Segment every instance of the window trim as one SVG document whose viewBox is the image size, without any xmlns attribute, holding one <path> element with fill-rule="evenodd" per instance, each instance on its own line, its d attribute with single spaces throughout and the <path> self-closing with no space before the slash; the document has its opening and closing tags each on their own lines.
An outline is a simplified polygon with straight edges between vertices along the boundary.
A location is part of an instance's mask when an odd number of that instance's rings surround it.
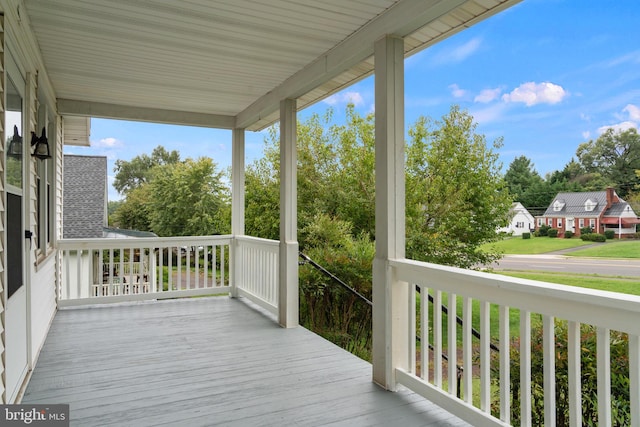
<svg viewBox="0 0 640 427">
<path fill-rule="evenodd" d="M 43 97 L 41 93 L 38 93 L 39 98 L 38 119 L 38 133 L 44 128 L 46 129 L 49 146 L 52 157 L 48 159 L 36 159 L 36 172 L 34 178 L 36 185 L 36 218 L 37 222 L 36 227 L 36 242 L 37 242 L 35 262 L 36 266 L 47 260 L 54 252 L 55 198 L 55 164 L 57 139 L 55 110 L 49 107 L 46 98 Z"/>
</svg>

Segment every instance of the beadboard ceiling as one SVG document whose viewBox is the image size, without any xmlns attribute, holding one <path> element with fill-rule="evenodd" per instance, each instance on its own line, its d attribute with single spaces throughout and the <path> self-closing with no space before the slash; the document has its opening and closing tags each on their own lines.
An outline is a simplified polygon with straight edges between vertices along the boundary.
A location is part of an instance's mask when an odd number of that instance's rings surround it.
<svg viewBox="0 0 640 427">
<path fill-rule="evenodd" d="M 514 4 L 517 0 L 137 0 L 24 0 L 29 22 L 36 36 L 62 114 L 169 122 L 226 128 L 238 127 L 259 130 L 277 121 L 279 100 L 297 97 L 299 109 L 312 104 L 370 75 L 373 70 L 373 42 L 388 33 L 405 38 L 405 54 L 410 55 Z"/>
</svg>

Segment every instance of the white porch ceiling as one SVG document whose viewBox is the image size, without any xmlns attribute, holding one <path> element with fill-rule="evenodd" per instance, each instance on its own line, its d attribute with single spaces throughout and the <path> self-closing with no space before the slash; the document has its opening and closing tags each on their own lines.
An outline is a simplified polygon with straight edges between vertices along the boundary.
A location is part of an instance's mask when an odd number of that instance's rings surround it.
<svg viewBox="0 0 640 427">
<path fill-rule="evenodd" d="M 297 97 L 299 110 L 371 74 L 373 70 L 373 42 L 388 33 L 405 38 L 405 52 L 409 55 L 510 6 L 520 0 L 157 0 L 24 0 L 28 18 L 36 36 L 48 74 L 55 90 L 60 114 L 176 123 L 226 128 L 241 127 L 257 131 L 278 120 L 279 100 Z"/>
</svg>

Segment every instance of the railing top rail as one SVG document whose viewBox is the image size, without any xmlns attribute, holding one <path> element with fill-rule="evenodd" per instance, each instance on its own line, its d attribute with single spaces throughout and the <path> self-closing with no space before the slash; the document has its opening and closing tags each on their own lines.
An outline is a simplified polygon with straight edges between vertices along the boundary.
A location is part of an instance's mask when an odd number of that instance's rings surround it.
<svg viewBox="0 0 640 427">
<path fill-rule="evenodd" d="M 187 236 L 165 237 L 123 238 L 72 239 L 62 239 L 58 240 L 58 249 L 96 249 L 158 247 L 173 246 L 171 247 L 220 244 L 229 244 L 234 236 L 228 235 L 212 235 L 210 236 Z"/>
<path fill-rule="evenodd" d="M 278 240 L 274 240 L 256 237 L 244 235 L 234 235 L 234 239 L 240 242 L 258 243 L 262 245 L 279 247 L 280 242 Z"/>
<path fill-rule="evenodd" d="M 396 259 L 389 262 L 389 266 L 396 269 L 396 274 L 399 280 L 458 294 L 493 303 L 595 325 L 635 334 L 640 334 L 640 296 L 570 286 L 481 272 L 405 259 Z"/>
</svg>

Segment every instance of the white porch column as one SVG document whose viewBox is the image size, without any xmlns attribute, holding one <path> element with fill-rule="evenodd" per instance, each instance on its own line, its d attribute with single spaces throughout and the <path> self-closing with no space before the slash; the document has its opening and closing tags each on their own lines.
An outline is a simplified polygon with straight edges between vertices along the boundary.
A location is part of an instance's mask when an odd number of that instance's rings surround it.
<svg viewBox="0 0 640 427">
<path fill-rule="evenodd" d="M 375 171 L 376 195 L 375 213 L 376 253 L 373 265 L 373 381 L 386 389 L 395 390 L 395 368 L 409 368 L 408 308 L 408 284 L 397 281 L 388 265 L 388 259 L 405 258 L 405 198 L 404 153 L 404 43 L 401 38 L 388 36 L 377 41 L 375 45 Z"/>
<path fill-rule="evenodd" d="M 278 300 L 280 326 L 289 328 L 298 326 L 299 318 L 298 271 L 297 213 L 297 165 L 296 142 L 296 99 L 286 99 L 280 102 L 280 232 L 279 289 Z"/>
<path fill-rule="evenodd" d="M 245 130 L 241 128 L 237 128 L 232 131 L 232 205 L 231 232 L 233 236 L 240 236 L 245 234 Z M 231 297 L 237 297 L 236 280 L 240 280 L 242 276 L 240 270 L 243 267 L 239 261 L 240 255 L 238 244 L 235 240 L 231 246 L 233 252 L 231 255 L 232 271 L 231 284 Z"/>
</svg>

